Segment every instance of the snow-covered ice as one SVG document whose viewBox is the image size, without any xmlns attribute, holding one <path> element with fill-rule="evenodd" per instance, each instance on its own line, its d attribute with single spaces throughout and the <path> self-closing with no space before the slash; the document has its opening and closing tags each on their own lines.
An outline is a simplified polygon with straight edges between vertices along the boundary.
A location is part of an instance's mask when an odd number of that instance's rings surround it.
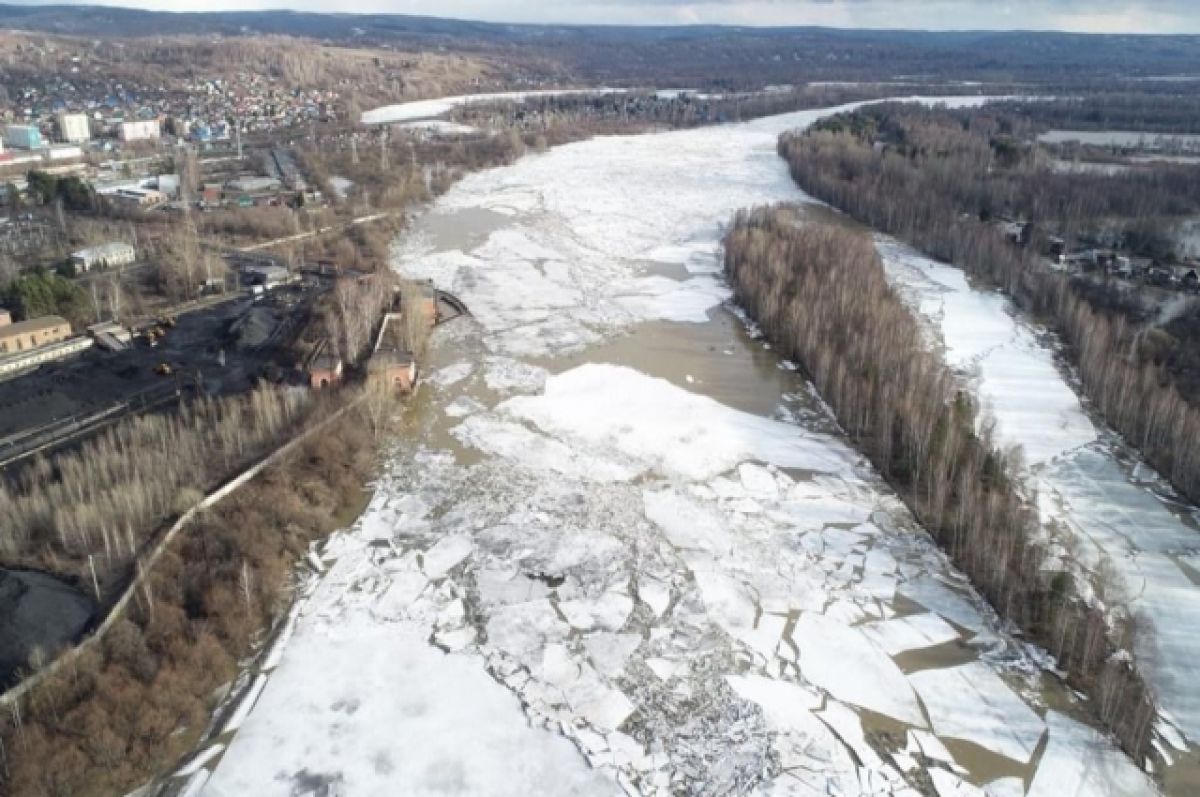
<svg viewBox="0 0 1200 797">
<path fill-rule="evenodd" d="M 684 387 L 621 362 L 588 362 L 588 346 L 637 332 L 642 323 L 705 324 L 726 296 L 715 254 L 721 226 L 738 207 L 799 197 L 774 149 L 777 133 L 819 117 L 809 111 L 748 124 L 652 136 L 598 138 L 464 178 L 431 211 L 445 222 L 468 210 L 491 210 L 505 222 L 468 243 L 432 244 L 421 228 L 396 248 L 399 267 L 461 295 L 474 314 L 452 339 L 434 332 L 434 356 L 448 348 L 423 412 L 414 410 L 417 435 L 397 450 L 363 518 L 330 540 L 321 557 L 328 565 L 261 697 L 216 769 L 209 793 L 454 794 L 872 794 L 914 797 L 919 793 L 889 755 L 921 768 L 877 722 L 921 732 L 929 751 L 960 732 L 1024 761 L 1037 715 L 1013 691 L 997 692 L 1002 664 L 974 662 L 987 689 L 956 688 L 936 702 L 922 692 L 923 673 L 903 673 L 891 656 L 979 633 L 993 638 L 1001 659 L 1035 671 L 1021 643 L 1007 636 L 885 484 L 841 438 L 800 374 L 768 364 L 763 372 L 795 382 L 786 393 L 808 409 L 785 422 L 737 410 L 704 394 L 707 376 L 698 369 Z M 772 357 L 737 341 L 701 353 L 719 368 L 734 358 Z M 963 726 L 945 718 L 978 710 L 1013 727 Z M 899 595 L 921 604 L 927 614 L 897 618 Z M 968 762 L 941 762 L 962 777 L 971 782 Z"/>
<path fill-rule="evenodd" d="M 930 715 L 935 733 L 971 742 L 1022 764 L 1030 760 L 1044 732 L 1044 722 L 990 667 L 981 662 L 972 662 L 953 668 L 924 670 L 911 675 L 910 679 Z"/>
<path fill-rule="evenodd" d="M 1056 363 L 1053 349 L 999 292 L 972 288 L 961 270 L 926 258 L 894 241 L 880 237 L 877 244 L 890 280 L 927 321 L 948 362 L 965 374 L 996 423 L 996 435 L 1001 445 L 1021 447 L 1031 487 L 1036 488 L 1042 520 L 1068 532 L 1073 566 L 1094 578 L 1090 586 L 1096 590 L 1107 572 L 1117 575 L 1116 583 L 1106 584 L 1106 598 L 1149 620 L 1150 632 L 1138 635 L 1138 663 L 1162 703 L 1190 739 L 1200 740 L 1200 689 L 1195 688 L 1195 665 L 1200 655 L 1200 584 L 1183 568 L 1177 555 L 1200 548 L 1200 533 L 1150 490 L 1167 490 L 1159 478 L 1126 449 L 1121 459 L 1115 454 L 1124 444 L 1089 420 L 1079 398 Z"/>
<path fill-rule="evenodd" d="M 1049 738 L 1042 762 L 1030 785 L 1027 797 L 1057 797 L 1101 793 L 1131 797 L 1155 793 L 1155 786 L 1143 772 L 1134 766 L 1127 757 L 1113 750 L 1100 733 L 1052 710 L 1046 716 Z"/>
</svg>

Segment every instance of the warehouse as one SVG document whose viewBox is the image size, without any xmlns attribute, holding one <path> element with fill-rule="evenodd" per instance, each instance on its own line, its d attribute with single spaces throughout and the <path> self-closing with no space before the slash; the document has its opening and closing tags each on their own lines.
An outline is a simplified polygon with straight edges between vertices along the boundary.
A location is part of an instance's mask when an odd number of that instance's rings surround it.
<svg viewBox="0 0 1200 797">
<path fill-rule="evenodd" d="M 95 268 L 112 268 L 131 264 L 136 261 L 136 250 L 131 245 L 121 242 L 111 242 L 79 250 L 71 254 L 70 261 L 75 268 L 77 273 L 87 272 Z"/>
<path fill-rule="evenodd" d="M 4 324 L 0 329 L 0 355 L 26 351 L 67 339 L 71 334 L 70 324 L 60 316 L 50 315 L 21 322 Z"/>
</svg>

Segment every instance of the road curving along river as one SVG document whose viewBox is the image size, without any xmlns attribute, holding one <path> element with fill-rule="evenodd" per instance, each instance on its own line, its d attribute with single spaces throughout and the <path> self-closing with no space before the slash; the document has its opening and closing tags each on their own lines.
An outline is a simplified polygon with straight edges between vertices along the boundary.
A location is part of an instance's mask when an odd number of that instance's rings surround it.
<svg viewBox="0 0 1200 797">
<path fill-rule="evenodd" d="M 973 592 L 864 459 L 846 444 L 817 396 L 791 363 L 783 362 L 731 311 L 717 251 L 722 226 L 741 207 L 802 198 L 775 152 L 776 136 L 831 111 L 812 111 L 727 126 L 580 142 L 464 179 L 428 211 L 397 246 L 396 267 L 457 293 L 475 313 L 435 332 L 425 382 L 405 412 L 406 429 L 363 517 L 321 552 L 328 568 L 299 607 L 287 646 L 206 786 L 209 795 L 371 794 L 570 795 L 654 794 L 1133 795 L 1155 788 L 1111 743 L 1079 721 L 1078 706 L 1043 673 L 1041 655 L 1014 638 Z"/>
</svg>

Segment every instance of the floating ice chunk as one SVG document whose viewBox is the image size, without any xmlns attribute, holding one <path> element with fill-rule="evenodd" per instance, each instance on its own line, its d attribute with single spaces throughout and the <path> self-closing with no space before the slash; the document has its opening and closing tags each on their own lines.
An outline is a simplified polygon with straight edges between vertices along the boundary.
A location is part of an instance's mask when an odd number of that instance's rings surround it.
<svg viewBox="0 0 1200 797">
<path fill-rule="evenodd" d="M 987 664 L 977 661 L 955 667 L 920 671 L 909 677 L 925 705 L 938 736 L 967 740 L 1020 763 L 1029 763 L 1045 729 L 1042 719 L 1019 698 Z"/>
<path fill-rule="evenodd" d="M 908 734 L 910 741 L 910 747 L 914 745 L 927 758 L 949 764 L 953 769 L 956 765 L 954 759 L 940 739 L 928 732 L 915 729 L 909 729 Z"/>
<path fill-rule="evenodd" d="M 932 767 L 927 770 L 939 797 L 987 797 L 984 791 L 975 785 L 965 782 L 959 776 L 940 768 Z"/>
<path fill-rule="evenodd" d="M 1106 797 L 1131 797 L 1156 794 L 1157 790 L 1151 779 L 1095 730 L 1054 711 L 1049 711 L 1046 717 L 1050 737 L 1028 791 L 1028 797 L 1061 797 L 1065 795 L 1100 795 Z"/>
<path fill-rule="evenodd" d="M 778 485 L 772 473 L 763 466 L 748 462 L 738 465 L 738 473 L 743 487 L 749 495 L 758 498 L 775 498 L 779 493 Z"/>
<path fill-rule="evenodd" d="M 456 384 L 471 375 L 474 369 L 474 364 L 470 362 L 463 362 L 441 368 L 431 375 L 425 378 L 426 383 L 439 387 L 448 387 Z"/>
<path fill-rule="evenodd" d="M 484 405 L 469 396 L 459 396 L 451 402 L 447 404 L 444 411 L 447 416 L 453 418 L 460 418 L 480 412 L 486 409 Z"/>
<path fill-rule="evenodd" d="M 463 535 L 449 535 L 442 538 L 423 554 L 423 569 L 427 577 L 431 580 L 442 578 L 449 571 L 466 559 L 471 553 L 474 547 L 470 537 Z"/>
<path fill-rule="evenodd" d="M 453 652 L 461 651 L 476 642 L 477 634 L 476 629 L 470 626 L 451 630 L 439 630 L 435 632 L 433 639 L 435 643 L 447 650 Z"/>
<path fill-rule="evenodd" d="M 867 552 L 863 566 L 863 576 L 859 587 L 869 595 L 880 599 L 890 601 L 894 596 L 896 585 L 896 574 L 897 564 L 895 558 L 887 551 L 881 548 L 872 548 Z"/>
<path fill-rule="evenodd" d="M 863 624 L 859 628 L 869 639 L 888 654 L 894 656 L 908 651 L 937 646 L 959 639 L 959 632 L 934 613 L 920 613 L 877 622 Z"/>
<path fill-rule="evenodd" d="M 482 602 L 486 605 L 495 606 L 521 603 L 545 597 L 549 592 L 548 586 L 543 582 L 529 577 L 514 570 L 508 571 L 489 569 L 482 569 L 476 573 L 476 582 Z"/>
<path fill-rule="evenodd" d="M 655 616 L 661 618 L 670 605 L 671 591 L 669 586 L 661 582 L 644 576 L 639 582 L 637 591 L 640 599 L 649 607 Z"/>
<path fill-rule="evenodd" d="M 650 377 L 626 367 L 601 364 L 586 364 L 547 379 L 544 394 L 506 400 L 499 409 L 533 423 L 546 432 L 565 440 L 573 439 L 614 450 L 637 461 L 651 464 L 665 475 L 677 475 L 696 480 L 707 480 L 752 458 L 782 466 L 828 472 L 844 472 L 853 466 L 853 454 L 836 440 L 789 425 L 728 408 L 707 397 L 690 393 L 662 379 Z"/>
<path fill-rule="evenodd" d="M 600 673 L 610 677 L 620 674 L 624 669 L 626 662 L 642 642 L 642 637 L 637 634 L 602 633 L 589 634 L 584 640 L 584 645 L 595 667 Z"/>
<path fill-rule="evenodd" d="M 797 684 L 758 675 L 727 675 L 726 680 L 732 689 L 742 698 L 760 705 L 768 719 L 776 727 L 786 729 L 802 729 L 811 728 L 811 713 L 821 707 L 823 699 L 818 693 Z"/>
<path fill-rule="evenodd" d="M 817 716 L 831 728 L 837 735 L 855 754 L 867 769 L 881 769 L 884 765 L 882 760 L 866 739 L 858 715 L 846 706 L 834 700 L 830 700 L 822 711 L 817 712 Z"/>
<path fill-rule="evenodd" d="M 706 568 L 694 571 L 695 578 L 709 616 L 731 635 L 738 636 L 744 631 L 752 630 L 757 612 L 754 597 L 749 591 L 744 583 L 720 571 Z"/>
<path fill-rule="evenodd" d="M 617 459 L 591 456 L 559 441 L 533 431 L 517 423 L 501 420 L 491 416 L 471 415 L 452 431 L 462 443 L 504 458 L 528 468 L 557 472 L 570 477 L 600 482 L 627 481 L 638 475 L 643 468 Z"/>
<path fill-rule="evenodd" d="M 506 357 L 494 356 L 487 359 L 487 369 L 485 373 L 485 383 L 490 390 L 500 393 L 509 393 L 513 392 L 532 393 L 541 390 L 550 374 L 546 369 Z"/>
<path fill-rule="evenodd" d="M 995 779 L 985 784 L 983 788 L 985 794 L 989 797 L 1024 797 L 1025 793 L 1025 785 L 1023 780 L 1018 777 L 1011 776 Z"/>
<path fill-rule="evenodd" d="M 903 584 L 899 590 L 900 594 L 934 612 L 953 623 L 974 632 L 981 632 L 985 626 L 979 612 L 967 599 L 947 585 L 929 576 L 924 576 Z"/>
<path fill-rule="evenodd" d="M 791 635 L 800 652 L 799 665 L 804 677 L 842 701 L 872 710 L 914 726 L 925 727 L 925 721 L 915 694 L 900 670 L 888 656 L 868 641 L 861 632 L 820 614 L 805 613 L 797 621 Z"/>
<path fill-rule="evenodd" d="M 305 780 L 317 772 L 331 780 L 330 794 L 485 794 L 507 797 L 536 793 L 552 783 L 557 794 L 612 796 L 617 786 L 609 777 L 588 767 L 575 749 L 559 735 L 531 727 L 517 698 L 485 671 L 479 656 L 447 655 L 426 644 L 424 635 L 407 627 L 382 626 L 353 611 L 342 621 L 314 633 L 311 627 L 301 629 L 259 703 L 220 762 L 209 784 L 212 795 L 282 797 L 303 792 Z"/>
<path fill-rule="evenodd" d="M 708 312 L 731 297 L 732 293 L 725 283 L 714 278 L 705 276 L 679 281 L 660 276 L 651 276 L 627 280 L 614 286 L 617 304 L 638 319 L 672 321 L 683 323 L 705 323 L 708 319 Z"/>
<path fill-rule="evenodd" d="M 602 681 L 591 668 L 584 667 L 579 681 L 567 691 L 567 698 L 572 708 L 576 712 L 596 729 L 605 732 L 615 731 L 632 714 L 636 707 L 622 692 L 609 686 Z"/>
<path fill-rule="evenodd" d="M 776 614 L 762 613 L 758 618 L 757 624 L 752 628 L 739 629 L 731 632 L 740 640 L 769 661 L 773 658 L 782 639 L 787 620 L 786 617 Z"/>
<path fill-rule="evenodd" d="M 574 660 L 566 646 L 562 644 L 550 644 L 544 649 L 541 670 L 541 677 L 545 682 L 557 687 L 565 689 L 569 687 L 580 679 L 580 666 Z"/>
<path fill-rule="evenodd" d="M 526 654 L 537 652 L 548 642 L 560 641 L 566 637 L 569 627 L 561 621 L 548 600 L 540 599 L 523 603 L 504 606 L 494 612 L 487 623 L 487 636 L 489 644 L 497 649 L 519 657 L 528 658 Z"/>
<path fill-rule="evenodd" d="M 559 602 L 559 609 L 573 627 L 584 630 L 597 629 L 615 631 L 624 626 L 633 607 L 632 598 L 621 592 L 606 592 L 594 600 L 577 599 Z"/>
<path fill-rule="evenodd" d="M 680 549 L 693 549 L 709 551 L 718 556 L 724 556 L 732 550 L 733 542 L 725 523 L 716 512 L 672 490 L 643 491 L 643 500 L 646 517 L 660 527 L 671 544 Z"/>
<path fill-rule="evenodd" d="M 659 657 L 654 657 L 646 659 L 646 664 L 659 679 L 665 682 L 670 680 L 681 665 L 679 661 L 674 661 Z"/>
</svg>

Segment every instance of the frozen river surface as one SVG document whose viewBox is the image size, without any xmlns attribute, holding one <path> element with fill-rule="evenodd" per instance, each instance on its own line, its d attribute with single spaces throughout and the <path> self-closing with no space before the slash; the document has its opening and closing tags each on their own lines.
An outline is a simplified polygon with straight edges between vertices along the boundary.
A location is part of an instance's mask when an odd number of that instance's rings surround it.
<svg viewBox="0 0 1200 797">
<path fill-rule="evenodd" d="M 1200 655 L 1200 537 L 1193 510 L 1180 500 L 1110 432 L 1095 427 L 1057 364 L 1053 350 L 998 292 L 972 288 L 961 270 L 925 258 L 905 247 L 882 238 L 878 244 L 891 280 L 931 324 L 950 364 L 971 377 L 983 405 L 995 420 L 1000 444 L 1021 447 L 1031 484 L 1037 491 L 1044 526 L 1066 532 L 1058 535 L 1062 554 L 1089 574 L 1091 587 L 1106 583 L 1101 598 L 1113 607 L 1129 607 L 1148 627 L 1137 639 L 1137 659 L 1174 726 L 1194 742 L 1200 739 L 1200 694 L 1195 677 Z M 1177 734 L 1163 724 L 1163 749 L 1169 750 Z"/>
<path fill-rule="evenodd" d="M 716 251 L 721 227 L 739 207 L 801 198 L 774 151 L 777 133 L 812 122 L 815 111 L 699 131 L 585 141 L 465 179 L 431 209 L 397 253 L 398 268 L 458 293 L 476 315 L 438 329 L 429 377 L 406 413 L 407 429 L 364 517 L 321 552 L 328 568 L 295 611 L 281 655 L 268 656 L 269 681 L 207 783 L 206 795 L 484 795 L 745 794 L 778 795 L 1142 795 L 1155 789 L 1110 743 L 1070 717 L 1069 700 L 1050 709 L 1037 655 L 1010 637 L 865 462 L 846 445 L 805 382 L 730 315 Z"/>
</svg>

